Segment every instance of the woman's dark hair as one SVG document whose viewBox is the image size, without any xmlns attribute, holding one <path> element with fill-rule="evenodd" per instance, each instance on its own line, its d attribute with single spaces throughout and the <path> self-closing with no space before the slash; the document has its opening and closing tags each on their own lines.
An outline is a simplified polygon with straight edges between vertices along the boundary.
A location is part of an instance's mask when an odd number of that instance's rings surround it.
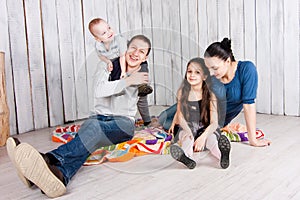
<svg viewBox="0 0 300 200">
<path fill-rule="evenodd" d="M 143 41 L 148 44 L 148 47 L 149 45 L 148 51 L 146 55 L 147 56 L 149 55 L 151 48 L 151 43 L 150 41 L 146 36 L 142 35 L 137 35 L 133 36 L 127 44 L 127 48 L 128 48 L 130 44 L 131 44 L 133 40 L 138 39 Z"/>
<path fill-rule="evenodd" d="M 209 46 L 206 50 L 204 54 L 204 57 L 217 57 L 225 61 L 230 57 L 231 61 L 235 61 L 234 55 L 233 55 L 231 47 L 231 40 L 227 38 L 225 38 L 220 42 L 215 42 L 210 45 Z"/>
<path fill-rule="evenodd" d="M 192 63 L 198 63 L 200 66 L 203 72 L 204 76 L 209 76 L 209 72 L 206 66 L 205 67 L 204 59 L 198 57 L 190 60 L 187 65 L 185 76 L 185 78 L 182 83 L 179 89 L 180 91 L 181 89 L 181 98 L 179 99 L 181 104 L 181 111 L 185 119 L 185 120 L 189 121 L 189 113 L 187 112 L 182 112 L 188 110 L 187 101 L 188 101 L 189 93 L 191 89 L 191 86 L 187 80 L 187 72 L 188 66 Z M 210 108 L 211 94 L 207 85 L 206 81 L 203 81 L 202 86 L 202 99 L 200 109 L 200 114 L 199 112 L 201 124 L 202 123 L 206 128 L 210 123 Z"/>
</svg>

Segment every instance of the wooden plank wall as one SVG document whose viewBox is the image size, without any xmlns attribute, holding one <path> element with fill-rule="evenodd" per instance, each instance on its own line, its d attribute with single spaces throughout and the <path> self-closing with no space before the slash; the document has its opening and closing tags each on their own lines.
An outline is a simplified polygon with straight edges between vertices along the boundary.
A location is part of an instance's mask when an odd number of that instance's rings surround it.
<svg viewBox="0 0 300 200">
<path fill-rule="evenodd" d="M 17 124 L 15 104 L 15 99 L 14 90 L 15 92 L 13 81 L 12 71 L 12 67 L 10 51 L 8 27 L 8 21 L 7 6 L 6 1 L 1 0 L 0 3 L 0 50 L 1 52 L 5 52 L 5 68 L 6 82 L 6 86 L 7 102 L 9 107 L 10 113 L 10 120 L 9 118 L 10 124 L 10 130 L 11 134 L 13 134 L 17 133 Z"/>
<path fill-rule="evenodd" d="M 257 111 L 261 113 L 300 116 L 300 75 L 299 14 L 300 0 L 199 0 L 81 0 L 67 1 L 49 0 L 45 1 L 37 0 L 28 0 L 18 1 L 0 0 L 0 51 L 5 52 L 7 97 L 10 110 L 10 125 L 11 135 L 50 126 L 55 126 L 79 119 L 87 118 L 93 105 L 92 97 L 94 73 L 100 63 L 94 51 L 94 40 L 87 28 L 90 20 L 96 17 L 105 18 L 116 33 L 120 33 L 128 39 L 134 35 L 143 33 L 151 39 L 153 47 L 148 59 L 152 87 L 156 90 L 149 97 L 150 105 L 172 105 L 176 100 L 176 92 L 179 87 L 189 59 L 196 56 L 202 56 L 206 48 L 211 42 L 220 41 L 224 36 L 232 39 L 233 51 L 237 60 L 252 60 L 257 66 L 259 77 L 259 88 L 257 102 Z"/>
</svg>

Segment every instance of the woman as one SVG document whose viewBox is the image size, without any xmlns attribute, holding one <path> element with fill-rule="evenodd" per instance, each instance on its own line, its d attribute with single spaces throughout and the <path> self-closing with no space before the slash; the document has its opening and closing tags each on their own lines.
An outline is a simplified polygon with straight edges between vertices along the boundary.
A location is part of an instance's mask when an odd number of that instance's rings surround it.
<svg viewBox="0 0 300 200">
<path fill-rule="evenodd" d="M 204 54 L 205 59 L 205 63 L 211 74 L 213 76 L 211 80 L 211 89 L 222 104 L 224 98 L 224 94 L 226 94 L 226 109 L 223 105 L 221 108 L 226 110 L 224 126 L 225 126 L 229 123 L 244 109 L 244 115 L 248 134 L 249 144 L 253 146 L 266 146 L 272 143 L 268 140 L 264 139 L 260 140 L 256 140 L 256 110 L 255 101 L 257 92 L 258 82 L 256 67 L 252 62 L 246 61 L 236 61 L 232 52 L 231 45 L 231 40 L 225 38 L 220 42 L 216 42 L 210 45 L 206 50 Z M 176 108 L 174 105 L 160 115 L 160 122 L 166 129 L 170 118 L 173 118 Z M 215 85 L 217 78 L 224 86 L 224 90 L 221 89 L 223 88 Z"/>
</svg>

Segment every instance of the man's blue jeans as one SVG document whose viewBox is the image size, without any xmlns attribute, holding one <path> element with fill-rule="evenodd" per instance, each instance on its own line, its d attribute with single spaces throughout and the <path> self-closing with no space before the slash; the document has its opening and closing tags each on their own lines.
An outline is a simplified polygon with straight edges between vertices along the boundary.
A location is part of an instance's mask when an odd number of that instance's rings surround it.
<svg viewBox="0 0 300 200">
<path fill-rule="evenodd" d="M 133 136 L 134 132 L 134 121 L 127 117 L 121 116 L 109 116 L 97 115 L 91 117 L 83 123 L 78 133 L 74 139 L 67 143 L 48 153 L 52 154 L 60 162 L 56 165 L 63 174 L 65 185 L 67 185 L 70 180 L 76 173 L 86 160 L 88 156 L 92 153 L 98 148 L 115 144 L 130 140 Z"/>
</svg>

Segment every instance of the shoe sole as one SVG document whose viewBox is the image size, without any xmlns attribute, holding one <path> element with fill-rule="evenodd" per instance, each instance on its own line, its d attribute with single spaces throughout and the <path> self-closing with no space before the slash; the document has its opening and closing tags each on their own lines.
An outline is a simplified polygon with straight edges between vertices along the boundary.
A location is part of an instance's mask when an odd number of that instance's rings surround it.
<svg viewBox="0 0 300 200">
<path fill-rule="evenodd" d="M 17 174 L 21 180 L 24 184 L 25 186 L 29 187 L 29 188 L 33 186 L 33 184 L 31 184 L 29 180 L 24 177 L 22 173 L 18 168 L 15 160 L 15 149 L 17 145 L 16 144 L 13 138 L 11 137 L 9 137 L 6 142 L 6 147 L 8 155 L 14 166 L 17 171 Z"/>
<path fill-rule="evenodd" d="M 18 168 L 26 178 L 32 182 L 44 192 L 47 196 L 52 198 L 62 196 L 66 192 L 66 188 L 64 184 L 50 171 L 47 164 L 39 152 L 30 145 L 25 143 L 21 143 L 16 147 L 15 156 L 16 163 Z"/>
<path fill-rule="evenodd" d="M 224 169 L 228 168 L 230 163 L 229 158 L 229 156 L 231 148 L 230 142 L 226 136 L 225 135 L 221 135 L 218 141 L 218 146 L 220 150 L 221 154 L 220 166 Z"/>
<path fill-rule="evenodd" d="M 170 150 L 171 156 L 176 160 L 182 163 L 188 167 L 190 169 L 194 169 L 196 166 L 196 162 L 185 155 L 184 151 L 178 146 L 176 145 L 171 145 Z"/>
</svg>

